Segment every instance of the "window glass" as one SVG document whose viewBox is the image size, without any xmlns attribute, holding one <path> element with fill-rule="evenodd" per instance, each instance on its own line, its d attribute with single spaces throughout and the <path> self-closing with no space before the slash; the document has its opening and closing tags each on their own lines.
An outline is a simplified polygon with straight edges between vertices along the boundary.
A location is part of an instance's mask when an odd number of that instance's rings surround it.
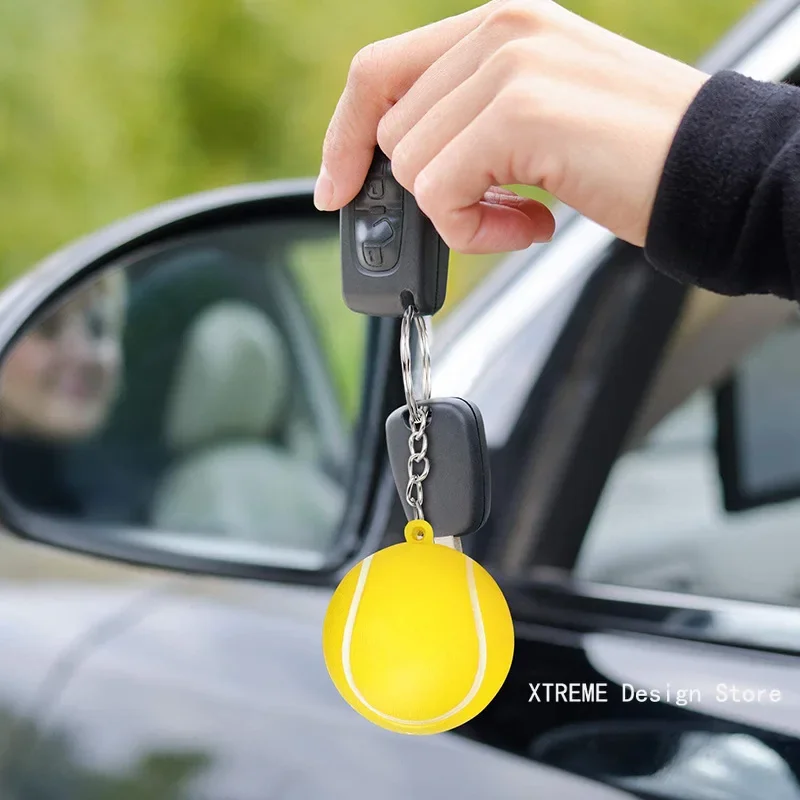
<svg viewBox="0 0 800 800">
<path fill-rule="evenodd" d="M 740 443 L 740 456 L 742 489 L 749 494 L 769 493 L 796 486 L 800 480 L 800 416 L 797 411 L 800 394 L 800 370 L 796 356 L 800 347 L 800 326 L 796 319 L 793 324 L 780 331 L 760 348 L 755 356 L 747 359 L 737 373 L 737 439 Z"/>
<path fill-rule="evenodd" d="M 703 387 L 653 429 L 640 446 L 622 455 L 614 466 L 586 537 L 576 568 L 578 578 L 619 585 L 791 605 L 800 605 L 800 500 L 789 500 L 735 512 L 726 512 L 716 452 L 717 423 L 714 387 Z M 786 375 L 794 376 L 794 383 L 800 391 L 800 331 L 795 323 L 779 331 L 748 355 L 735 371 L 747 399 L 751 433 L 742 440 L 747 468 L 743 470 L 744 480 L 756 481 L 753 471 L 758 472 L 758 487 L 782 464 L 792 465 L 797 458 L 786 459 L 780 442 L 796 440 L 800 424 L 800 395 L 795 394 L 792 402 L 786 401 Z"/>
</svg>

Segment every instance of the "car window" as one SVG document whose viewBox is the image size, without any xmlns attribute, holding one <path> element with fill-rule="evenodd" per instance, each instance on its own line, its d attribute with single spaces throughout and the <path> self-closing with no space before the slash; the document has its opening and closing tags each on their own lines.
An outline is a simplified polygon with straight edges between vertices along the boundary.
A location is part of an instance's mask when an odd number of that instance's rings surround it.
<svg viewBox="0 0 800 800">
<path fill-rule="evenodd" d="M 658 424 L 638 446 L 622 455 L 613 468 L 589 528 L 575 570 L 580 579 L 620 585 L 786 605 L 800 605 L 800 499 L 789 499 L 735 512 L 726 510 L 716 447 L 718 425 L 715 386 L 705 386 Z M 749 352 L 734 374 L 754 376 L 765 390 L 749 396 L 750 408 L 758 435 L 744 441 L 748 463 L 765 475 L 763 465 L 793 464 L 782 457 L 778 441 L 790 441 L 800 433 L 800 396 L 786 403 L 786 375 L 793 375 L 800 390 L 800 328 L 795 320 Z"/>
</svg>

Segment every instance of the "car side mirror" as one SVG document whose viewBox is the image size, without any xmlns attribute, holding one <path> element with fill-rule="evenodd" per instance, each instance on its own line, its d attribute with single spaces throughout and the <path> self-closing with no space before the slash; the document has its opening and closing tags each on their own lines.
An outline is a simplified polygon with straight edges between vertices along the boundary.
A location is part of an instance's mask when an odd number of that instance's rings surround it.
<svg viewBox="0 0 800 800">
<path fill-rule="evenodd" d="M 716 447 L 725 508 L 731 513 L 800 498 L 800 364 L 800 317 L 793 317 L 789 324 L 776 332 L 738 365 L 736 371 L 716 391 L 717 434 Z"/>
<path fill-rule="evenodd" d="M 106 228 L 55 254 L 0 295 L 0 522 L 20 536 L 81 552 L 147 565 L 207 573 L 316 582 L 326 580 L 363 544 L 380 472 L 384 469 L 383 418 L 402 401 L 398 359 L 394 357 L 399 324 L 393 319 L 369 319 L 349 311 L 341 300 L 338 217 L 314 210 L 311 184 L 303 181 L 228 188 L 168 203 Z"/>
</svg>

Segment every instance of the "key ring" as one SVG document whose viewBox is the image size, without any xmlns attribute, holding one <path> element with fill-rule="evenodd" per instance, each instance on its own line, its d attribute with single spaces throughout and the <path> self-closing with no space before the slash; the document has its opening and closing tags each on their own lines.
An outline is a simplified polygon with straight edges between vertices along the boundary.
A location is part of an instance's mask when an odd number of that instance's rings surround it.
<svg viewBox="0 0 800 800">
<path fill-rule="evenodd" d="M 401 322 L 400 351 L 401 367 L 406 401 L 412 420 L 419 424 L 423 415 L 427 413 L 424 403 L 430 399 L 432 389 L 430 348 L 427 327 L 424 317 L 418 313 L 415 306 L 411 305 L 406 308 Z M 411 337 L 412 323 L 416 329 L 418 340 L 418 347 L 422 356 L 422 392 L 418 403 L 414 393 Z"/>
</svg>

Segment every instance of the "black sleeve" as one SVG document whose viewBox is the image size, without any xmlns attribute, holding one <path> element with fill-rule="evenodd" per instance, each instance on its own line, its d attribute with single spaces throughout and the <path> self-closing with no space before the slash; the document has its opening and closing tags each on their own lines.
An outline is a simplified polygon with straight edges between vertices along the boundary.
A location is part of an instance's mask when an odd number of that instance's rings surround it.
<svg viewBox="0 0 800 800">
<path fill-rule="evenodd" d="M 714 75 L 701 90 L 684 117 L 672 145 L 658 189 L 644 253 L 656 268 L 680 281 L 695 284 L 724 295 L 769 293 L 800 301 L 800 89 L 791 86 L 758 82 L 729 71 Z"/>
</svg>

